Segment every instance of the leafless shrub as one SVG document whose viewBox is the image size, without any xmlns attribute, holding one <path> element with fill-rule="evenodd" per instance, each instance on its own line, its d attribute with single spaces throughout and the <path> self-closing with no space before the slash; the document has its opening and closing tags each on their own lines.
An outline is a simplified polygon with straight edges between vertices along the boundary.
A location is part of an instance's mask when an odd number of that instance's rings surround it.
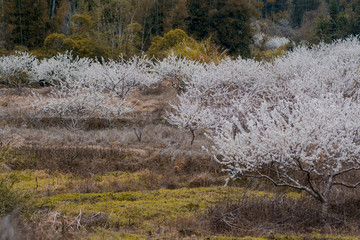
<svg viewBox="0 0 360 240">
<path fill-rule="evenodd" d="M 223 185 L 223 181 L 222 181 L 218 178 L 212 174 L 208 172 L 203 172 L 196 175 L 191 178 L 189 183 L 188 186 L 193 188 L 196 187 L 208 187 L 212 185 Z"/>
<path fill-rule="evenodd" d="M 68 216 L 61 213 L 57 211 L 46 211 L 38 214 L 33 215 L 34 219 L 32 222 L 28 222 L 28 225 L 33 229 L 34 235 L 32 239 L 52 240 L 73 239 L 88 239 L 87 231 L 88 229 L 85 224 L 91 219 L 91 214 L 84 214 L 80 211 L 76 216 Z"/>
<path fill-rule="evenodd" d="M 245 195 L 236 200 L 225 199 L 211 207 L 206 215 L 208 221 L 208 227 L 215 233 L 219 233 L 230 232 L 242 235 L 275 234 L 287 234 L 310 233 L 317 229 L 329 233 L 335 233 L 358 234 L 359 229 L 353 228 L 359 224 L 359 220 L 360 214 L 359 210 L 360 201 L 358 197 L 352 199 L 348 199 L 337 205 L 331 205 L 328 222 L 324 223 L 322 219 L 320 204 L 307 197 L 292 197 L 284 195 L 270 196 L 257 196 Z"/>
<path fill-rule="evenodd" d="M 65 216 L 61 213 L 48 211 L 37 214 L 33 214 L 33 221 L 30 221 L 16 211 L 4 217 L 0 218 L 0 239 L 5 240 L 33 240 L 37 239 L 46 240 L 81 239 L 88 239 L 87 230 L 87 226 L 90 226 L 91 220 L 100 224 L 100 223 L 104 222 L 100 219 L 107 216 L 101 213 L 97 214 L 83 214 L 80 212 L 77 216 L 73 217 Z"/>
<path fill-rule="evenodd" d="M 140 85 L 139 90 L 142 95 L 160 95 L 165 91 L 167 90 L 167 87 L 163 84 L 161 82 L 157 82 L 159 83 L 156 83 L 151 86 L 141 86 Z"/>
<path fill-rule="evenodd" d="M 169 172 L 165 174 L 160 183 L 161 185 L 162 186 L 167 189 L 177 189 L 183 186 L 181 184 L 180 181 L 180 177 L 174 174 L 172 173 L 174 172 Z"/>
<path fill-rule="evenodd" d="M 175 224 L 177 229 L 180 236 L 180 237 L 184 238 L 191 237 L 191 239 L 200 239 L 203 229 L 204 229 L 203 222 L 200 221 L 194 216 L 190 217 L 183 217 L 177 218 Z"/>
<path fill-rule="evenodd" d="M 80 225 L 86 227 L 86 228 L 97 227 L 102 227 L 104 228 L 109 227 L 109 217 L 107 214 L 100 212 L 95 212 L 93 213 L 87 214 L 83 214 L 83 215 L 80 220 Z"/>
</svg>

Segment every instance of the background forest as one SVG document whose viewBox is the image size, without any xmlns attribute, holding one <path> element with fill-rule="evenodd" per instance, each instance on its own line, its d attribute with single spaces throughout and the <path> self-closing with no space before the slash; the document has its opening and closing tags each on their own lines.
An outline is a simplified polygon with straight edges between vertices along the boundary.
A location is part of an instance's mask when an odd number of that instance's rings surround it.
<svg viewBox="0 0 360 240">
<path fill-rule="evenodd" d="M 17 50 L 27 50 L 39 57 L 49 57 L 68 50 L 81 57 L 116 58 L 120 55 L 127 57 L 144 53 L 161 58 L 172 52 L 191 58 L 207 61 L 203 55 L 209 55 L 213 59 L 224 55 L 248 57 L 265 57 L 264 50 L 271 50 L 270 54 L 279 54 L 279 47 L 286 49 L 293 43 L 303 42 L 314 45 L 322 41 L 329 42 L 336 39 L 360 33 L 360 0 L 201 0 L 1 0 L 0 46 L 2 54 L 7 54 Z"/>
</svg>

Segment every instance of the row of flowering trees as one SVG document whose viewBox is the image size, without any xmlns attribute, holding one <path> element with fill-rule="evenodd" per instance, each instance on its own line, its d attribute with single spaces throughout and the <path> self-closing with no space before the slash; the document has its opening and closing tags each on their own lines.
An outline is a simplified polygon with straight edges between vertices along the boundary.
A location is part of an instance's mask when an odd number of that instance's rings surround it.
<svg viewBox="0 0 360 240">
<path fill-rule="evenodd" d="M 33 105 L 37 112 L 36 116 L 47 115 L 58 117 L 65 127 L 75 129 L 82 128 L 92 117 L 101 117 L 110 121 L 131 110 L 126 104 L 126 98 L 131 90 L 139 86 L 150 87 L 162 79 L 168 79 L 172 85 L 180 93 L 186 82 L 190 80 L 191 74 L 204 66 L 202 64 L 173 56 L 167 58 L 161 61 L 151 61 L 145 57 L 134 57 L 128 60 L 122 59 L 118 60 L 98 61 L 87 58 L 74 57 L 71 53 L 60 54 L 48 59 L 39 60 L 35 57 L 25 52 L 19 52 L 14 55 L 0 57 L 0 83 L 16 88 L 20 91 L 26 87 L 37 86 L 45 84 L 51 86 L 51 92 L 46 96 L 36 95 Z"/>
<path fill-rule="evenodd" d="M 134 57 L 129 60 L 121 59 L 117 61 L 112 60 L 106 61 L 98 61 L 88 58 L 81 58 L 73 56 L 70 51 L 47 59 L 39 60 L 32 55 L 26 52 L 18 52 L 13 55 L 0 57 L 0 83 L 6 84 L 18 88 L 28 87 L 34 85 L 44 82 L 52 86 L 59 86 L 63 84 L 73 84 L 80 82 L 90 84 L 102 82 L 108 89 L 113 84 L 120 82 L 128 84 L 139 85 L 139 84 L 150 85 L 156 81 L 156 76 L 150 67 L 153 63 L 144 57 Z"/>
<path fill-rule="evenodd" d="M 150 68 L 151 62 L 144 58 L 135 57 L 129 60 L 122 59 L 118 61 L 111 60 L 103 63 L 86 58 L 73 57 L 71 53 L 60 54 L 54 57 L 40 61 L 28 53 L 18 53 L 15 55 L 0 57 L 0 77 L 2 82 L 8 85 L 21 89 L 32 85 L 47 84 L 51 86 L 51 91 L 49 96 L 36 95 L 33 105 L 39 115 L 44 114 L 56 116 L 63 122 L 66 127 L 73 128 L 82 128 L 86 122 L 93 117 L 103 117 L 107 119 L 113 119 L 130 110 L 125 104 L 126 98 L 130 90 L 138 86 L 150 86 L 158 81 L 158 75 L 153 73 Z"/>
</svg>

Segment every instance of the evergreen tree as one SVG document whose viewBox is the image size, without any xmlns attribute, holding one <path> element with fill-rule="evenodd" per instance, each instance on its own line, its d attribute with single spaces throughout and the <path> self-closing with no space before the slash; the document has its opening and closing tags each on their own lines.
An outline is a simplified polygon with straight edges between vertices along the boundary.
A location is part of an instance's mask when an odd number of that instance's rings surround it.
<svg viewBox="0 0 360 240">
<path fill-rule="evenodd" d="M 196 39 L 199 40 L 205 39 L 209 37 L 210 31 L 210 2 L 207 0 L 187 0 L 188 17 L 186 18 L 187 28 L 188 33 Z"/>
<path fill-rule="evenodd" d="M 8 48 L 12 48 L 16 45 L 22 45 L 31 48 L 41 47 L 45 38 L 50 32 L 60 29 L 64 21 L 63 18 L 66 11 L 66 0 L 59 1 L 51 0 L 52 5 L 49 9 L 48 0 L 4 0 L 3 5 L 3 21 L 5 25 L 5 38 Z M 56 4 L 58 4 L 58 8 L 56 10 Z M 58 9 L 62 11 L 55 11 Z M 57 16 L 56 13 L 60 13 Z"/>
<path fill-rule="evenodd" d="M 321 2 L 320 0 L 292 0 L 291 2 L 290 19 L 293 26 L 294 27 L 299 27 L 301 24 L 303 16 L 306 11 L 314 10 L 318 8 Z"/>
<path fill-rule="evenodd" d="M 330 17 L 334 20 L 336 20 L 337 15 L 339 14 L 340 8 L 338 0 L 330 0 L 329 5 L 329 11 Z"/>
<path fill-rule="evenodd" d="M 23 35 L 22 24 L 23 26 L 22 16 L 21 1 L 17 0 L 4 0 L 3 5 L 3 21 L 5 25 L 5 36 L 6 42 L 8 47 L 11 47 L 15 45 L 23 45 L 24 41 L 23 39 Z"/>
<path fill-rule="evenodd" d="M 324 16 L 319 16 L 317 23 L 317 33 L 321 40 L 327 42 L 331 42 L 336 39 L 342 39 L 347 37 L 350 35 L 358 35 L 360 32 L 360 1 L 356 0 L 348 1 L 330 0 L 328 6 L 328 15 Z"/>
<path fill-rule="evenodd" d="M 9 46 L 14 45 L 24 45 L 28 47 L 36 47 L 41 45 L 45 36 L 46 32 L 46 28 L 45 24 L 47 20 L 46 12 L 47 6 L 46 0 L 37 0 L 33 1 L 29 0 L 5 0 L 4 3 L 4 21 L 8 29 L 6 38 Z"/>
<path fill-rule="evenodd" d="M 360 33 L 360 0 L 354 0 L 353 4 L 352 5 L 353 14 L 352 19 L 351 29 L 350 34 L 355 35 L 359 35 Z"/>
<path fill-rule="evenodd" d="M 46 24 L 48 22 L 47 9 L 47 5 L 46 0 L 21 0 L 22 4 L 22 11 L 23 29 L 24 45 L 30 48 L 38 47 L 42 46 L 48 30 Z"/>
<path fill-rule="evenodd" d="M 252 42 L 252 36 L 250 24 L 250 18 L 254 14 L 248 5 L 242 1 L 234 0 L 218 0 L 215 5 L 211 13 L 210 19 L 211 25 L 211 30 L 213 34 L 214 41 L 223 47 L 229 50 L 229 54 L 236 55 L 240 55 L 246 57 L 250 55 L 249 46 Z"/>
<path fill-rule="evenodd" d="M 287 0 L 262 0 L 263 4 L 262 11 L 261 9 L 261 14 L 263 18 L 269 18 L 273 20 L 274 15 L 281 12 L 285 12 L 288 11 L 289 5 L 289 1 Z"/>
<path fill-rule="evenodd" d="M 202 0 L 188 0 L 187 4 L 189 16 L 187 20 L 188 31 L 195 39 L 202 40 L 211 36 L 218 45 L 229 50 L 229 54 L 236 55 L 249 56 L 249 46 L 252 41 L 250 23 L 250 18 L 256 14 L 256 12 L 246 1 L 232 0 L 218 0 L 214 1 Z"/>
</svg>

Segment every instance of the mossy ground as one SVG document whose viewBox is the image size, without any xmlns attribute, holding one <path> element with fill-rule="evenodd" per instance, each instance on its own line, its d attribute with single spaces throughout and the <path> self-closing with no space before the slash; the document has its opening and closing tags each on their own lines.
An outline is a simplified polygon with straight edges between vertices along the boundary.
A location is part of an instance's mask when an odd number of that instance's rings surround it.
<svg viewBox="0 0 360 240">
<path fill-rule="evenodd" d="M 13 186 L 16 190 L 29 193 L 32 197 L 25 209 L 29 212 L 36 212 L 40 215 L 46 211 L 50 213 L 54 223 L 59 219 L 66 219 L 71 224 L 77 221 L 80 229 L 86 229 L 87 238 L 95 240 L 104 239 L 204 239 L 225 240 L 238 239 L 259 240 L 272 239 L 276 240 L 335 239 L 360 239 L 356 237 L 336 236 L 326 236 L 318 234 L 313 234 L 309 236 L 288 236 L 272 235 L 260 237 L 242 237 L 220 236 L 212 236 L 203 231 L 195 231 L 198 227 L 196 222 L 207 210 L 211 206 L 222 199 L 236 199 L 243 196 L 258 197 L 272 197 L 273 193 L 261 191 L 251 191 L 238 187 L 226 187 L 219 186 L 188 188 L 147 190 L 148 180 L 143 180 L 148 178 L 149 172 L 143 171 L 134 173 L 118 172 L 112 172 L 102 175 L 95 175 L 87 179 L 78 178 L 65 174 L 48 173 L 44 171 L 33 171 L 27 170 L 16 172 L 18 182 Z M 78 185 L 85 183 L 93 182 L 102 187 L 103 192 L 80 193 L 75 191 Z M 131 180 L 134 188 L 138 187 L 143 190 L 133 191 L 111 192 L 113 182 L 122 184 Z M 288 198 L 298 198 L 302 196 L 297 193 L 287 193 Z M 152 178 L 162 178 L 155 174 Z M 6 176 L 6 172 L 1 176 Z"/>
</svg>

